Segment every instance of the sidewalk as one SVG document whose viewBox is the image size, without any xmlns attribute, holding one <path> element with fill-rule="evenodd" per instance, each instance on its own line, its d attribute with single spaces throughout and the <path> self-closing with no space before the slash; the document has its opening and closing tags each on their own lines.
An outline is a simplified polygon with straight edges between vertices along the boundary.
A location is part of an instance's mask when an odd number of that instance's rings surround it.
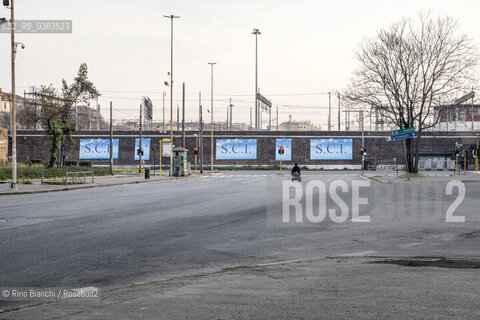
<svg viewBox="0 0 480 320">
<path fill-rule="evenodd" d="M 10 188 L 10 181 L 0 183 L 0 195 L 28 194 L 39 193 L 53 192 L 102 187 L 115 186 L 120 185 L 156 182 L 180 179 L 185 179 L 198 177 L 202 176 L 200 174 L 197 176 L 193 175 L 186 177 L 172 177 L 165 175 L 161 176 L 151 176 L 150 179 L 145 179 L 143 175 L 129 174 L 131 175 L 100 176 L 94 178 L 94 183 L 89 183 L 90 179 L 87 178 L 87 184 L 67 185 L 45 184 L 40 184 L 40 180 L 33 180 L 33 184 L 22 184 L 20 180 L 16 191 Z M 203 176 L 224 174 L 222 172 L 208 172 L 203 174 Z"/>
<path fill-rule="evenodd" d="M 400 183 L 414 183 L 437 182 L 447 182 L 453 180 L 459 180 L 465 182 L 471 182 L 480 181 L 480 174 L 477 174 L 473 171 L 467 171 L 466 175 L 462 171 L 460 175 L 456 174 L 452 171 L 446 171 L 420 172 L 421 176 L 411 176 L 409 182 L 406 177 L 397 178 L 396 172 L 390 171 L 370 171 L 372 172 L 367 171 L 362 175 L 369 179 L 383 183 L 397 184 Z M 400 172 L 399 175 L 405 174 L 404 172 Z"/>
</svg>

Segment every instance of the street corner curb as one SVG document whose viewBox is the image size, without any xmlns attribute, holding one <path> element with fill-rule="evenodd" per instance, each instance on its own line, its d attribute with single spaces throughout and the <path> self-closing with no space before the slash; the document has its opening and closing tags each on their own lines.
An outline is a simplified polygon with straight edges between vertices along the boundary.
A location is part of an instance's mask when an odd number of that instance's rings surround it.
<svg viewBox="0 0 480 320">
<path fill-rule="evenodd" d="M 77 186 L 67 187 L 55 189 L 36 190 L 20 191 L 4 192 L 0 192 L 0 196 L 7 195 L 19 195 L 32 194 L 47 193 L 76 190 L 87 189 L 116 186 L 134 184 L 148 183 L 157 182 L 161 182 L 173 180 L 178 180 L 181 178 L 173 177 L 168 177 L 161 180 L 141 180 L 137 181 L 121 182 L 105 184 L 97 184 Z"/>
</svg>

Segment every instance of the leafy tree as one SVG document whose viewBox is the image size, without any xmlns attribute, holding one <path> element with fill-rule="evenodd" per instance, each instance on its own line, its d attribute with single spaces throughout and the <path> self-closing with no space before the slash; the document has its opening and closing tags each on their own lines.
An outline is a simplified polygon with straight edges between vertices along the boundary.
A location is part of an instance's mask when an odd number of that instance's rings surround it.
<svg viewBox="0 0 480 320">
<path fill-rule="evenodd" d="M 71 136 L 75 129 L 75 110 L 74 108 L 76 103 L 85 103 L 100 96 L 100 94 L 92 83 L 88 78 L 88 69 L 85 63 L 80 66 L 76 77 L 74 79 L 73 83 L 69 85 L 66 80 L 62 80 L 62 85 L 60 93 L 51 85 L 47 86 L 42 86 L 39 92 L 41 108 L 41 121 L 45 128 L 47 134 L 50 138 L 51 142 L 49 166 L 53 167 L 58 160 L 57 156 L 59 149 L 63 155 L 66 142 L 72 142 Z"/>
<path fill-rule="evenodd" d="M 433 127 L 438 123 L 440 113 L 438 111 L 441 106 L 451 105 L 455 99 L 469 91 L 477 79 L 474 69 L 478 64 L 478 53 L 470 38 L 464 34 L 459 34 L 457 22 L 449 17 L 432 18 L 430 14 L 421 13 L 417 21 L 405 18 L 378 32 L 376 37 L 365 40 L 356 55 L 359 65 L 344 95 L 350 104 L 359 106 L 372 112 L 377 111 L 387 119 L 389 123 L 399 128 L 416 127 L 418 138 L 406 140 L 407 160 L 411 171 L 416 172 L 418 168 L 420 145 L 423 131 Z"/>
</svg>

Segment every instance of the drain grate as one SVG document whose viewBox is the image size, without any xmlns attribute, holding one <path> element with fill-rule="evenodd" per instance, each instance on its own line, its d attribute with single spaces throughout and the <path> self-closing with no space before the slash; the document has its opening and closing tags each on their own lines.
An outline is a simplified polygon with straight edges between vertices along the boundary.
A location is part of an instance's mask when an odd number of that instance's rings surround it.
<svg viewBox="0 0 480 320">
<path fill-rule="evenodd" d="M 480 261 L 475 260 L 471 260 L 453 259 L 441 258 L 443 259 L 391 259 L 372 261 L 366 263 L 373 264 L 390 264 L 411 267 L 437 267 L 441 268 L 464 269 L 480 269 Z"/>
</svg>

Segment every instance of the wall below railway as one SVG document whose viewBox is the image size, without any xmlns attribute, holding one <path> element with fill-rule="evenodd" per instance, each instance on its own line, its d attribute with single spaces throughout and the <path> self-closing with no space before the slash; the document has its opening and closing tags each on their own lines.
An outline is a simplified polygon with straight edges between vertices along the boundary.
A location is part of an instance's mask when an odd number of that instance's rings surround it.
<svg viewBox="0 0 480 320">
<path fill-rule="evenodd" d="M 257 139 L 257 152 L 256 159 L 248 160 L 218 160 L 214 158 L 214 165 L 270 165 L 278 163 L 275 159 L 276 147 L 276 139 L 284 138 L 291 139 L 292 147 L 292 161 L 287 161 L 286 164 L 297 162 L 302 165 L 317 167 L 344 167 L 359 166 L 361 162 L 360 148 L 363 140 L 368 152 L 367 159 L 374 160 L 380 164 L 393 164 L 393 158 L 397 158 L 400 164 L 404 162 L 403 150 L 401 141 L 386 141 L 389 132 L 365 132 L 362 139 L 362 132 L 328 131 L 300 132 L 283 131 L 259 132 L 218 131 L 214 133 L 214 140 L 221 139 Z M 424 133 L 420 149 L 422 154 L 431 155 L 448 156 L 454 153 L 456 143 L 462 144 L 466 147 L 476 145 L 476 133 L 468 132 L 441 132 L 439 133 Z M 17 151 L 18 161 L 25 161 L 29 159 L 40 159 L 44 162 L 48 162 L 50 145 L 49 139 L 42 131 L 17 131 Z M 346 160 L 312 160 L 310 154 L 310 139 L 352 139 L 352 159 Z M 135 152 L 135 142 L 139 132 L 123 131 L 114 133 L 114 138 L 119 140 L 119 146 L 118 159 L 114 159 L 114 165 L 125 166 L 133 166 L 139 163 L 134 160 Z M 109 131 L 87 131 L 85 132 L 75 132 L 73 136 L 73 143 L 68 144 L 65 149 L 66 160 L 79 160 L 80 150 L 80 140 L 85 139 L 109 139 Z M 150 132 L 143 132 L 143 138 L 150 138 L 151 146 L 155 146 L 155 160 L 158 164 L 158 148 L 160 140 L 170 137 L 168 133 Z M 197 132 L 186 132 L 186 147 L 189 151 L 187 161 L 194 162 L 193 148 L 198 144 Z M 205 165 L 210 164 L 211 145 L 210 132 L 205 132 L 203 138 L 203 160 Z M 179 146 L 183 143 L 181 132 L 174 132 L 174 145 Z M 9 140 L 3 132 L 0 136 L 0 161 L 2 156 L 2 143 Z M 95 165 L 109 165 L 109 159 L 91 161 Z M 145 163 L 149 165 L 153 164 L 153 155 Z M 214 143 L 214 157 L 216 153 L 215 141 Z M 161 160 L 167 162 L 168 158 Z"/>
</svg>

